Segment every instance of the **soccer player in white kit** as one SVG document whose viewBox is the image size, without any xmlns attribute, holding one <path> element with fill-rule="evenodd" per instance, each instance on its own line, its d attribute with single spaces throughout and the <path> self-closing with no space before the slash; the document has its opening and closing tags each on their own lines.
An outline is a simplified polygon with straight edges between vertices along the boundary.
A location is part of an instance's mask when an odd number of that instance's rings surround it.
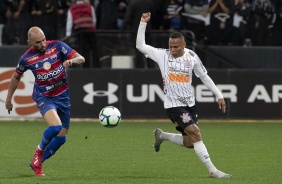
<svg viewBox="0 0 282 184">
<path fill-rule="evenodd" d="M 198 127 L 197 117 L 195 103 L 195 98 L 192 87 L 192 71 L 199 78 L 218 99 L 219 108 L 224 114 L 226 111 L 226 105 L 223 96 L 207 73 L 207 71 L 196 53 L 186 48 L 186 43 L 183 35 L 179 32 L 175 32 L 170 35 L 169 42 L 169 49 L 159 49 L 145 44 L 145 32 L 147 23 L 151 17 L 151 12 L 147 13 L 143 13 L 138 30 L 136 44 L 137 49 L 145 55 L 155 61 L 159 66 L 163 80 L 164 100 L 164 107 L 170 119 L 176 126 L 176 129 L 182 134 L 177 134 L 165 132 L 158 128 L 154 130 L 155 141 L 153 146 L 156 152 L 160 151 L 160 146 L 163 141 L 168 141 L 187 148 L 193 148 L 200 159 L 204 164 L 209 172 L 209 176 L 213 178 L 230 178 L 233 176 L 219 170 L 213 165 L 208 152 L 202 140 L 202 136 Z"/>
</svg>

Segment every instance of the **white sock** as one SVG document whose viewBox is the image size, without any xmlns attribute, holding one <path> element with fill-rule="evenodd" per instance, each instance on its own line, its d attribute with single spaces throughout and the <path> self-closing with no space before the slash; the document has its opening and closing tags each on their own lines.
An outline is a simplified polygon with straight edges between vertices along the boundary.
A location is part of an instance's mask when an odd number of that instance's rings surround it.
<svg viewBox="0 0 282 184">
<path fill-rule="evenodd" d="M 183 136 L 180 134 L 176 134 L 164 132 L 163 131 L 160 135 L 160 139 L 163 140 L 167 140 L 172 142 L 178 145 L 183 146 Z"/>
<path fill-rule="evenodd" d="M 203 142 L 204 141 L 199 141 L 195 143 L 193 143 L 194 147 L 194 149 L 196 153 L 200 159 L 204 164 L 208 170 L 210 172 L 208 173 L 213 173 L 217 171 L 216 167 L 213 164 L 210 159 L 210 157 L 206 148 Z"/>
</svg>

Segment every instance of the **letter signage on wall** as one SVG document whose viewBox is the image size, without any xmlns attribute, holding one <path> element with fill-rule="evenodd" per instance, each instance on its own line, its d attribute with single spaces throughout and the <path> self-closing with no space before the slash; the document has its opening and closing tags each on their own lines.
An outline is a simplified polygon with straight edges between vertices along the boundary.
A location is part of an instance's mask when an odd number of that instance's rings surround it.
<svg viewBox="0 0 282 184">
<path fill-rule="evenodd" d="M 71 117 L 76 118 L 98 118 L 99 111 L 104 107 L 108 105 L 116 106 L 121 112 L 123 118 L 168 118 L 163 107 L 163 83 L 159 69 L 126 70 L 122 69 L 75 69 L 73 68 L 68 70 L 68 79 L 70 88 L 71 102 Z M 196 104 L 199 118 L 234 118 L 255 119 L 259 118 L 264 119 L 278 119 L 282 117 L 282 70 L 246 70 L 222 69 L 220 70 L 209 70 L 209 75 L 213 80 L 225 98 L 227 106 L 227 113 L 223 115 L 218 108 L 217 99 L 197 77 L 193 75 L 193 86 L 196 99 Z M 18 88 L 12 100 L 14 105 L 13 112 L 9 115 L 5 108 L 5 101 L 10 78 L 14 72 L 14 68 L 0 68 L 0 102 L 1 108 L 0 113 L 1 117 L 41 117 L 34 102 L 31 97 L 34 79 L 31 72 L 26 72 L 22 78 Z"/>
<path fill-rule="evenodd" d="M 108 105 L 114 105 L 120 109 L 124 118 L 167 118 L 163 105 L 163 87 L 160 70 L 148 70 L 73 70 L 69 71 L 70 83 L 72 94 L 76 97 L 71 99 L 72 101 L 73 116 L 80 117 L 97 117 L 97 114 L 102 107 Z M 281 118 L 282 85 L 281 82 L 282 71 L 278 70 L 210 70 L 209 74 L 225 98 L 227 105 L 227 114 L 222 114 L 218 108 L 217 99 L 197 77 L 193 76 L 193 83 L 199 118 L 262 118 L 266 119 Z M 79 82 L 75 81 L 79 78 Z"/>
</svg>

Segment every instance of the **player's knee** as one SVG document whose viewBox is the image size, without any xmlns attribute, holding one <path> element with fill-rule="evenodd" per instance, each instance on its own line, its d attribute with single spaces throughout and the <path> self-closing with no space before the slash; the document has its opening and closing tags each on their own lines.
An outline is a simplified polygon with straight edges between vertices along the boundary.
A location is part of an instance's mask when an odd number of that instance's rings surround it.
<svg viewBox="0 0 282 184">
<path fill-rule="evenodd" d="M 186 146 L 189 146 L 189 148 L 193 148 L 192 145 L 191 145 L 193 142 L 197 142 L 201 140 L 202 140 L 201 134 L 199 128 L 193 128 L 189 127 L 185 132 L 187 132 L 186 134 L 188 135 L 191 140 L 191 144 L 186 144 L 188 145 Z"/>
<path fill-rule="evenodd" d="M 194 147 L 193 143 L 187 143 L 189 144 L 184 144 L 185 147 L 190 149 L 194 148 Z"/>
<path fill-rule="evenodd" d="M 66 139 L 67 141 L 66 136 L 57 136 L 57 140 L 60 145 L 63 145 L 66 141 Z"/>
<path fill-rule="evenodd" d="M 68 131 L 68 129 L 64 128 L 63 127 L 57 136 L 66 136 Z"/>
<path fill-rule="evenodd" d="M 200 130 L 196 124 L 193 124 L 189 126 L 184 129 L 186 134 L 192 135 L 199 136 L 201 135 Z"/>
<path fill-rule="evenodd" d="M 189 136 L 184 136 L 183 142 L 183 146 L 187 148 L 194 148 L 193 142 L 192 141 Z"/>
<path fill-rule="evenodd" d="M 62 126 L 60 125 L 56 126 L 52 126 L 50 128 L 52 129 L 52 133 L 53 131 L 55 135 L 59 134 L 62 129 Z"/>
<path fill-rule="evenodd" d="M 199 129 L 198 129 L 194 131 L 194 134 L 196 138 L 201 138 L 201 133 Z"/>
</svg>

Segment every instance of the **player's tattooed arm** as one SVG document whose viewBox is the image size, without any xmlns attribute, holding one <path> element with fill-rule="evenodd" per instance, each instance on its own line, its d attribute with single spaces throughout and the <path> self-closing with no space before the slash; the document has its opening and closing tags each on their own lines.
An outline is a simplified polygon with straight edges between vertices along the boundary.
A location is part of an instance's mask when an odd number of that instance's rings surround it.
<svg viewBox="0 0 282 184">
<path fill-rule="evenodd" d="M 85 62 L 85 58 L 79 54 L 77 52 L 71 59 L 64 61 L 63 65 L 67 68 L 73 65 L 74 64 L 81 64 Z"/>
<path fill-rule="evenodd" d="M 71 59 L 74 64 L 81 64 L 85 62 L 85 58 L 79 54 L 77 52 Z"/>
</svg>

